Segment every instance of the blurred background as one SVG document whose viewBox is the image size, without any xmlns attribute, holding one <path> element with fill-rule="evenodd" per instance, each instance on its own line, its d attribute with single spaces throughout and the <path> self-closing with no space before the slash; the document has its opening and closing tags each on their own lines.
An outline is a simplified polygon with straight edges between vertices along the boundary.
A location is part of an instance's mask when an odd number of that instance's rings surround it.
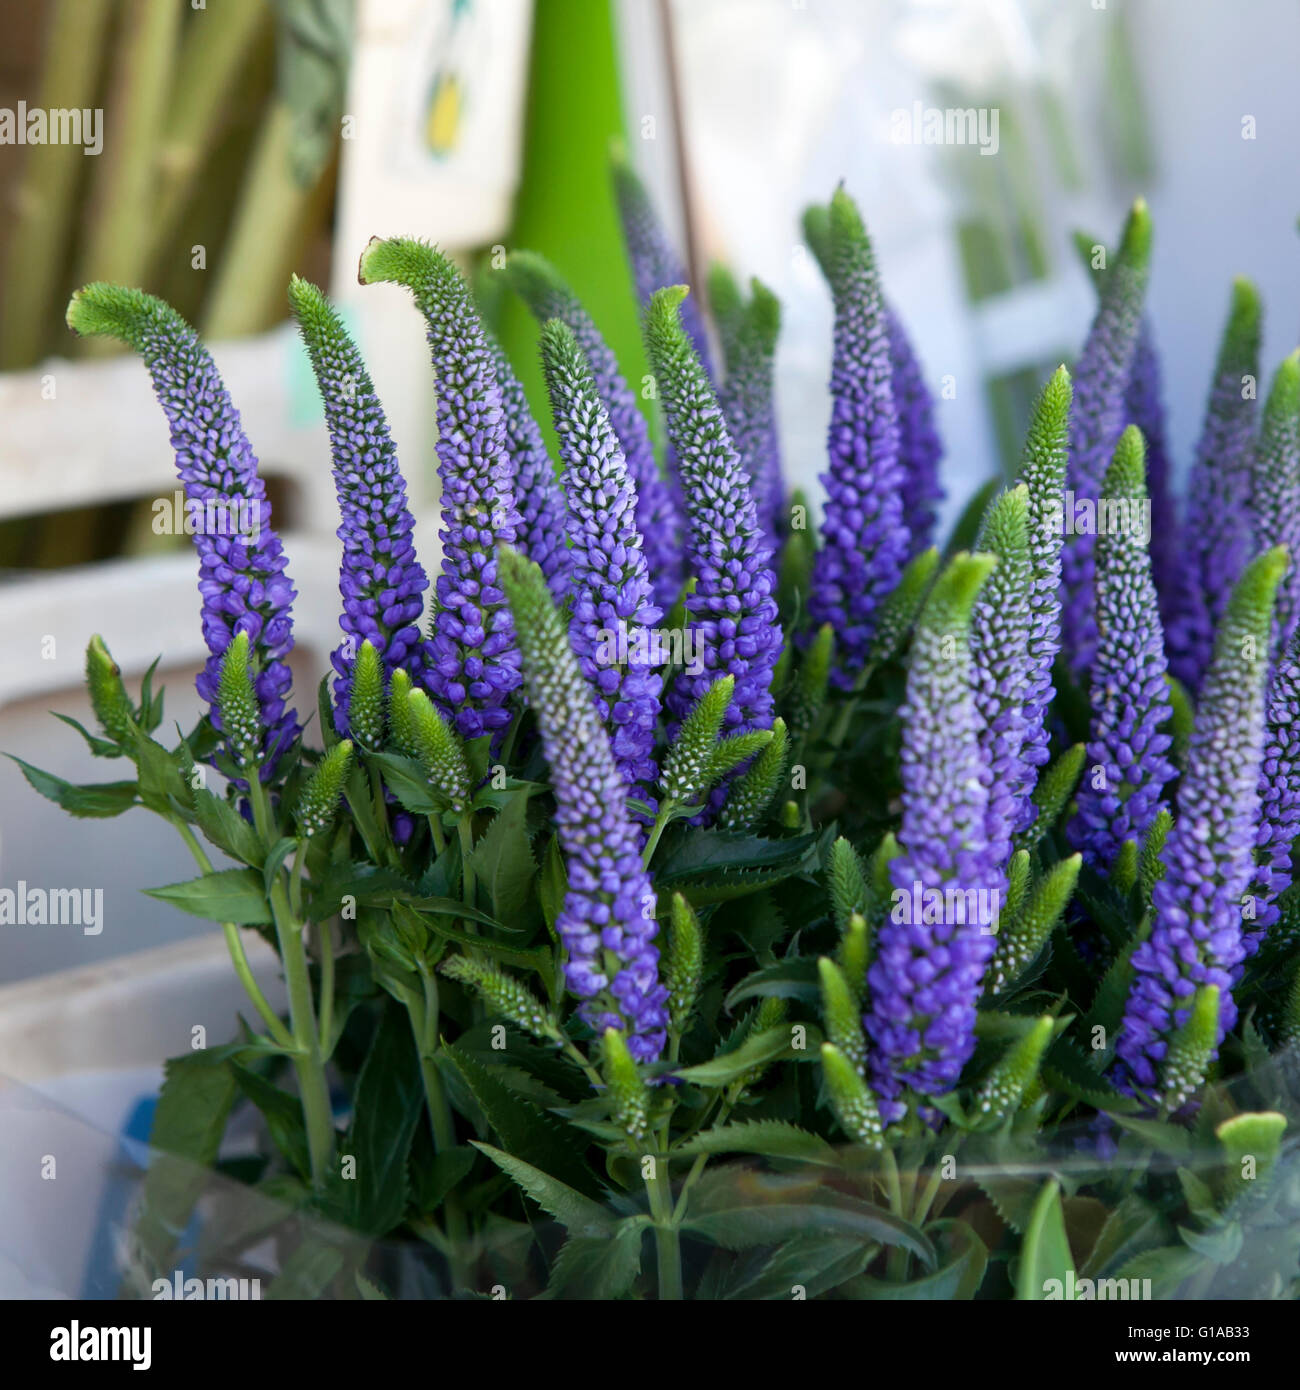
<svg viewBox="0 0 1300 1390">
<path fill-rule="evenodd" d="M 336 518 L 327 442 L 314 382 L 287 318 L 284 288 L 292 269 L 327 285 L 342 303 L 368 357 L 410 480 L 425 564 L 437 568 L 431 379 L 419 319 L 400 290 L 357 286 L 356 259 L 370 235 L 420 234 L 473 264 L 522 246 L 547 254 L 584 300 L 635 382 L 646 368 L 608 180 L 609 141 L 621 137 L 700 283 L 711 260 L 766 280 L 783 302 L 779 405 L 788 480 L 820 494 L 832 320 L 827 293 L 798 233 L 800 211 L 843 179 L 866 213 L 887 287 L 920 352 L 946 447 L 947 521 L 982 480 L 1012 468 L 1030 397 L 1052 365 L 1077 353 L 1092 312 L 1092 289 L 1070 239 L 1075 228 L 1111 243 L 1135 194 L 1151 201 L 1158 240 L 1150 299 L 1178 471 L 1189 463 L 1233 274 L 1250 274 L 1264 292 L 1268 369 L 1296 344 L 1300 6 L 1286 0 L 872 0 L 3 0 L 0 107 L 102 110 L 102 146 L 0 144 L 0 748 L 77 781 L 104 774 L 48 709 L 88 718 L 78 687 L 86 639 L 101 631 L 133 683 L 163 653 L 169 717 L 188 727 L 200 710 L 191 682 L 203 655 L 190 542 L 152 533 L 152 503 L 175 488 L 165 425 L 138 361 L 73 341 L 62 320 L 69 291 L 97 277 L 141 285 L 169 299 L 205 333 L 262 462 L 298 590 L 298 698 L 307 706 L 337 635 Z M 0 768 L 0 884 L 104 888 L 104 930 L 0 925 L 0 982 L 28 981 L 0 994 L 0 1072 L 17 1018 L 42 1028 L 55 999 L 87 1002 L 108 981 L 138 1020 L 181 978 L 229 970 L 210 926 L 142 896 L 139 889 L 191 876 L 184 849 L 149 815 L 74 822 L 32 793 L 8 760 Z M 544 418 L 531 318 L 507 299 L 491 310 Z M 918 144 L 930 108 L 982 111 L 982 144 Z"/>
</svg>

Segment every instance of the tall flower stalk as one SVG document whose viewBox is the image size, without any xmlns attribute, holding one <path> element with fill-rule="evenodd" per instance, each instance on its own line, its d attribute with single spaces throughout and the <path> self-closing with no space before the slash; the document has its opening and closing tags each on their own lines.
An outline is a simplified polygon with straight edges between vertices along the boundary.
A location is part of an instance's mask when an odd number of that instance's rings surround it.
<svg viewBox="0 0 1300 1390">
<path fill-rule="evenodd" d="M 590 368 L 598 394 L 620 446 L 636 493 L 636 521 L 659 606 L 670 607 L 679 597 L 681 585 L 681 515 L 672 491 L 657 466 L 646 420 L 621 371 L 616 356 L 585 309 L 552 265 L 535 252 L 517 251 L 510 254 L 504 274 L 541 324 L 557 318 L 569 326 Z"/>
<path fill-rule="evenodd" d="M 654 783 L 657 776 L 654 748 L 662 682 L 647 634 L 662 614 L 655 603 L 636 520 L 636 494 L 621 451 L 574 333 L 560 320 L 550 320 L 541 331 L 541 353 L 563 465 L 569 536 L 574 563 L 573 606 L 568 638 L 584 674 L 593 687 L 619 770 L 629 788 Z"/>
<path fill-rule="evenodd" d="M 510 612 L 497 580 L 496 547 L 516 541 L 521 523 L 513 492 L 514 470 L 508 451 L 503 404 L 490 347 L 464 280 L 448 257 L 416 239 L 372 240 L 360 259 L 359 276 L 363 283 L 392 282 L 408 287 L 425 318 L 437 384 L 437 451 L 442 489 L 443 561 L 437 584 L 426 686 L 443 714 L 467 740 L 501 731 L 510 721 L 509 699 L 522 683 Z"/>
<path fill-rule="evenodd" d="M 668 694 L 668 707 L 676 719 L 682 719 L 721 675 L 735 677 L 734 696 L 724 718 L 724 733 L 772 728 L 773 714 L 772 673 L 782 646 L 770 549 L 759 527 L 756 505 L 747 474 L 735 450 L 709 380 L 677 314 L 687 290 L 682 286 L 656 291 L 646 317 L 646 338 L 680 471 L 688 510 L 687 561 L 696 586 L 685 600 L 692 630 L 703 647 L 696 660 L 681 671 Z"/>
<path fill-rule="evenodd" d="M 540 570 L 513 550 L 504 547 L 499 558 L 501 578 L 514 616 L 530 700 L 536 711 L 556 802 L 555 824 L 568 869 L 568 889 L 554 925 L 566 952 L 565 977 L 570 991 L 582 1001 L 581 1015 L 598 1033 L 610 1027 L 626 1032 L 628 1050 L 638 1062 L 659 1057 L 666 1041 L 668 989 L 659 980 L 655 895 L 641 860 L 640 835 L 624 808 L 626 789 L 607 736 Z"/>
<path fill-rule="evenodd" d="M 1115 263 L 1102 281 L 1100 305 L 1074 373 L 1074 398 L 1070 430 L 1068 487 L 1078 499 L 1095 501 L 1099 497 L 1104 474 L 1124 425 L 1125 396 L 1135 354 L 1150 263 L 1151 221 L 1145 202 L 1138 199 L 1128 217 Z M 1072 671 L 1081 679 L 1090 670 L 1097 640 L 1094 607 L 1094 534 L 1083 528 L 1068 535 L 1062 558 L 1064 649 Z"/>
<path fill-rule="evenodd" d="M 1144 481 L 1143 439 L 1136 426 L 1129 426 L 1121 437 L 1104 481 L 1098 512 L 1108 523 L 1097 537 L 1095 578 L 1098 637 L 1089 686 L 1093 718 L 1086 756 L 1087 770 L 1077 797 L 1078 811 L 1068 830 L 1071 843 L 1089 862 L 1108 869 L 1126 841 L 1140 845 L 1158 813 L 1164 808 L 1164 787 L 1173 779 L 1174 769 L 1167 755 L 1173 739 L 1161 730 L 1171 717 L 1162 629 L 1147 543 L 1151 516 Z"/>
<path fill-rule="evenodd" d="M 898 413 L 903 480 L 902 494 L 903 518 L 910 536 L 909 560 L 933 544 L 938 508 L 946 495 L 940 479 L 940 465 L 944 449 L 935 424 L 933 399 L 925 382 L 920 362 L 900 317 L 891 305 L 886 304 L 892 376 L 892 387 Z"/>
<path fill-rule="evenodd" d="M 1135 973 L 1116 1046 L 1121 1079 L 1148 1094 L 1163 1083 L 1162 1072 L 1173 1042 L 1188 1022 L 1198 988 L 1211 985 L 1219 989 L 1218 1041 L 1237 1019 L 1231 992 L 1246 952 L 1242 906 L 1255 873 L 1254 855 L 1260 806 L 1259 783 L 1265 733 L 1264 689 L 1268 671 L 1268 644 L 1276 589 L 1286 562 L 1286 551 L 1276 547 L 1249 564 L 1233 592 L 1216 636 L 1214 654 L 1204 680 L 1172 826 L 1160 858 L 1166 872 L 1151 889 L 1154 917 L 1150 937 L 1135 948 L 1130 962 Z"/>
<path fill-rule="evenodd" d="M 1229 315 L 1218 353 L 1205 421 L 1195 454 L 1189 483 L 1175 616 L 1168 629 L 1171 671 L 1193 695 L 1197 692 L 1213 649 L 1214 635 L 1232 589 L 1250 553 L 1252 442 L 1256 418 L 1262 307 L 1252 283 L 1239 277 L 1234 283 Z"/>
<path fill-rule="evenodd" d="M 1255 542 L 1284 545 L 1291 556 L 1300 556 L 1300 349 L 1286 357 L 1276 370 L 1267 399 L 1260 434 L 1253 447 L 1250 521 Z M 1300 566 L 1290 564 L 1278 590 L 1270 654 L 1275 665 L 1289 650 L 1300 619 Z"/>
<path fill-rule="evenodd" d="M 980 743 L 980 718 L 972 685 L 969 633 L 972 606 L 995 561 L 988 555 L 958 555 L 940 577 L 927 600 L 915 632 L 902 716 L 901 766 L 903 805 L 898 841 L 903 852 L 888 865 L 898 901 L 906 908 L 927 890 L 1000 893 L 1004 878 L 988 843 L 988 770 Z M 894 1122 L 905 1114 L 904 1086 L 928 1097 L 951 1090 L 974 1049 L 976 1008 L 983 974 L 994 949 L 996 922 L 964 921 L 967 914 L 894 912 L 880 926 L 868 975 L 869 1004 L 864 1023 L 871 1045 L 869 1074 L 885 1121 Z"/>
<path fill-rule="evenodd" d="M 315 372 L 329 432 L 334 479 L 342 519 L 337 534 L 342 544 L 340 590 L 344 606 L 339 623 L 346 637 L 330 658 L 336 671 L 334 713 L 336 731 L 345 738 L 349 733 L 353 669 L 363 642 L 370 641 L 380 659 L 385 680 L 399 667 L 419 670 L 425 665 L 425 644 L 419 631 L 428 579 L 416 556 L 405 483 L 385 415 L 359 350 L 343 326 L 340 317 L 317 287 L 294 275 L 288 294 Z"/>
<path fill-rule="evenodd" d="M 236 634 L 246 633 L 263 734 L 260 780 L 269 781 L 279 758 L 301 733 L 296 712 L 286 704 L 293 682 L 287 659 L 293 647 L 291 606 L 296 594 L 287 575 L 280 539 L 271 528 L 271 509 L 253 450 L 212 358 L 191 327 L 169 305 L 145 292 L 94 282 L 75 293 L 67 311 L 68 326 L 83 336 L 112 336 L 132 347 L 144 362 L 169 425 L 171 444 L 187 504 L 202 521 L 192 533 L 198 557 L 203 636 L 210 654 L 195 686 L 209 706 L 215 728 L 221 729 L 218 688 L 223 658 Z"/>
<path fill-rule="evenodd" d="M 889 333 L 872 249 L 858 209 L 842 188 L 832 198 L 828 220 L 827 271 L 835 301 L 834 347 L 831 379 L 832 411 L 828 437 L 829 470 L 822 478 L 828 492 L 822 527 L 823 544 L 814 561 L 808 599 L 809 612 L 815 626 L 829 622 L 834 627 L 837 659 L 831 681 L 841 689 L 851 689 L 866 662 L 880 606 L 898 584 L 908 554 L 909 538 L 902 511 L 903 468 L 901 463 L 898 415 L 892 388 Z"/>
</svg>

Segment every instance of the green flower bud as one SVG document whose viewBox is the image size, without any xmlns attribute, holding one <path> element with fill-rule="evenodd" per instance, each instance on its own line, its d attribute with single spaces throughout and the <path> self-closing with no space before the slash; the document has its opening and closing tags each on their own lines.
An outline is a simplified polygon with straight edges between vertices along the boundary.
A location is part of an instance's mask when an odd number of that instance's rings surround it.
<svg viewBox="0 0 1300 1390">
<path fill-rule="evenodd" d="M 786 800 L 783 805 L 781 811 L 781 823 L 783 828 L 789 830 L 798 830 L 802 822 L 801 814 L 798 803 L 793 800 Z"/>
<path fill-rule="evenodd" d="M 362 643 L 353 666 L 351 691 L 348 710 L 348 720 L 354 739 L 364 749 L 376 749 L 382 744 L 384 727 L 384 677 L 381 659 L 375 647 L 367 640 Z"/>
<path fill-rule="evenodd" d="M 881 605 L 869 657 L 870 662 L 880 663 L 890 659 L 902 648 L 928 594 L 939 564 L 940 557 L 937 548 L 932 547 L 915 556 L 906 566 L 896 587 Z"/>
<path fill-rule="evenodd" d="M 996 995 L 1016 980 L 1026 967 L 1036 958 L 1066 907 L 1075 889 L 1081 865 L 1081 854 L 1076 854 L 1053 866 L 1035 885 L 1023 909 L 1015 920 L 1007 921 L 1003 914 L 994 955 L 985 974 L 985 990 Z"/>
<path fill-rule="evenodd" d="M 975 1098 L 974 1110 L 993 1124 L 1001 1124 L 1011 1117 L 1023 1102 L 1029 1089 L 1037 1077 L 1043 1056 L 1053 1036 L 1055 1021 L 1051 1016 L 1041 1016 L 1024 1036 L 1013 1044 L 983 1082 Z"/>
<path fill-rule="evenodd" d="M 1034 790 L 1032 799 L 1037 811 L 1036 819 L 1030 827 L 1014 837 L 1015 848 L 1031 849 L 1055 823 L 1075 790 L 1082 772 L 1085 756 L 1085 745 L 1077 744 L 1068 749 L 1047 767 Z"/>
<path fill-rule="evenodd" d="M 726 775 L 739 765 L 762 751 L 771 743 L 773 735 L 771 730 L 753 730 L 739 733 L 722 739 L 715 745 L 708 769 L 708 784 L 715 782 Z"/>
<path fill-rule="evenodd" d="M 664 799 L 682 805 L 693 805 L 700 801 L 709 788 L 719 733 L 734 690 L 734 676 L 727 675 L 718 679 L 704 694 L 683 721 L 665 762 L 661 782 Z"/>
<path fill-rule="evenodd" d="M 828 957 L 821 957 L 818 963 L 821 991 L 822 1014 L 829 1040 L 861 1075 L 866 1075 L 867 1047 L 859 1003 L 839 968 Z"/>
<path fill-rule="evenodd" d="M 344 739 L 328 751 L 314 769 L 302 793 L 295 815 L 299 833 L 304 838 L 310 838 L 328 829 L 336 816 L 344 787 L 352 765 L 353 743 Z"/>
<path fill-rule="evenodd" d="M 458 814 L 465 810 L 470 792 L 470 775 L 463 743 L 457 734 L 449 727 L 424 691 L 412 690 L 406 697 L 411 735 L 416 755 L 426 768 L 432 789 L 446 802 L 449 809 Z"/>
<path fill-rule="evenodd" d="M 1167 809 L 1161 809 L 1150 825 L 1140 855 L 1138 869 L 1138 882 L 1143 903 L 1150 906 L 1154 884 L 1165 877 L 1166 869 L 1161 857 L 1165 843 L 1174 823 L 1172 815 Z"/>
<path fill-rule="evenodd" d="M 830 1100 L 843 1130 L 852 1141 L 877 1152 L 884 1149 L 883 1124 L 876 1099 L 867 1084 L 851 1062 L 832 1043 L 823 1043 L 821 1050 L 823 1071 Z"/>
<path fill-rule="evenodd" d="M 679 1035 L 686 1030 L 697 1002 L 702 981 L 704 946 L 703 933 L 694 910 L 682 894 L 674 892 L 671 905 L 671 932 L 664 979 L 669 991 L 669 1008 L 671 1028 Z"/>
<path fill-rule="evenodd" d="M 413 688 L 408 672 L 397 667 L 391 675 L 388 708 L 388 728 L 390 742 L 403 754 L 410 757 L 417 756 L 413 722 L 409 705 L 409 696 Z"/>
<path fill-rule="evenodd" d="M 99 635 L 91 637 L 86 654 L 86 677 L 92 708 L 101 727 L 110 738 L 119 743 L 128 743 L 132 738 L 134 727 L 134 708 L 123 683 L 120 670 Z"/>
<path fill-rule="evenodd" d="M 1197 989 L 1187 1020 L 1173 1035 L 1160 1068 L 1159 1104 L 1166 1113 L 1178 1110 L 1191 1099 L 1203 1084 L 1218 1043 L 1219 991 L 1218 986 L 1206 985 Z"/>
<path fill-rule="evenodd" d="M 760 820 L 772 801 L 784 775 L 788 746 L 787 730 L 784 721 L 778 717 L 774 721 L 769 738 L 745 773 L 733 786 L 721 811 L 718 824 L 722 829 L 736 831 L 750 830 Z"/>
<path fill-rule="evenodd" d="M 1015 921 L 1023 907 L 1030 882 L 1030 857 L 1028 851 L 1018 850 L 1012 856 L 1009 862 L 1007 871 L 1008 883 L 1004 907 L 1000 915 L 1002 921 L 1010 923 Z"/>
<path fill-rule="evenodd" d="M 834 653 L 833 625 L 827 623 L 821 626 L 802 659 L 790 701 L 790 731 L 797 739 L 812 730 L 825 705 Z M 792 644 L 788 644 L 785 650 L 789 651 Z"/>
<path fill-rule="evenodd" d="M 536 1038 L 558 1042 L 561 1036 L 557 1021 L 525 985 L 488 962 L 474 960 L 462 954 L 446 959 L 439 968 L 443 974 L 473 988 L 483 999 L 490 1013 L 505 1018 Z"/>
<path fill-rule="evenodd" d="M 844 930 L 837 955 L 839 969 L 856 1002 L 861 1005 L 866 996 L 866 979 L 871 953 L 871 936 L 867 921 L 862 914 L 854 912 L 849 918 Z"/>
<path fill-rule="evenodd" d="M 604 1033 L 604 1074 L 615 1122 L 622 1127 L 634 1144 L 644 1145 L 649 1139 L 649 1091 L 627 1048 L 623 1034 L 614 1028 L 607 1028 Z"/>
<path fill-rule="evenodd" d="M 254 767 L 260 762 L 263 728 L 249 663 L 249 642 L 246 632 L 240 632 L 232 640 L 225 653 L 218 680 L 218 706 L 223 730 L 236 761 L 243 767 Z"/>
<path fill-rule="evenodd" d="M 1176 677 L 1166 674 L 1171 711 L 1168 732 L 1172 740 L 1168 756 L 1180 771 L 1184 766 L 1194 724 L 1194 711 L 1191 699 L 1186 689 Z"/>
<path fill-rule="evenodd" d="M 868 917 L 874 906 L 873 895 L 869 887 L 868 871 L 848 839 L 840 837 L 831 846 L 828 869 L 828 882 L 832 906 L 837 925 L 842 933 L 846 928 L 850 917 L 855 913 Z"/>
<path fill-rule="evenodd" d="M 1287 1125 L 1286 1116 L 1274 1111 L 1242 1113 L 1222 1122 L 1216 1128 L 1215 1133 L 1224 1148 L 1225 1167 L 1221 1190 L 1226 1200 L 1252 1192 L 1262 1195 L 1267 1192 Z M 1248 1161 L 1252 1165 L 1253 1177 L 1245 1176 Z"/>
<path fill-rule="evenodd" d="M 1111 872 L 1111 882 L 1119 893 L 1126 895 L 1131 891 L 1137 880 L 1139 850 L 1136 840 L 1125 840 L 1119 847 Z"/>
<path fill-rule="evenodd" d="M 751 1015 L 747 1036 L 753 1036 L 778 1026 L 786 1019 L 788 1012 L 787 1000 L 773 996 L 765 996 Z M 757 1084 L 768 1069 L 769 1063 L 760 1063 L 744 1074 L 735 1084 L 741 1089 Z"/>
</svg>

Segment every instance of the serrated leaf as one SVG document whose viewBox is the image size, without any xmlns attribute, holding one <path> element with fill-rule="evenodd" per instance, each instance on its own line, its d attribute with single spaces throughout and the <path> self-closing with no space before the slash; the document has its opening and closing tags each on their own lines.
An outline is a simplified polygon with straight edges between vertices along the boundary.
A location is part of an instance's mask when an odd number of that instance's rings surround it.
<svg viewBox="0 0 1300 1390">
<path fill-rule="evenodd" d="M 1241 1224 L 1232 1221 L 1207 1231 L 1196 1231 L 1184 1226 L 1178 1226 L 1178 1234 L 1188 1248 L 1216 1264 L 1224 1265 L 1233 1263 L 1241 1253 L 1244 1238 Z"/>
<path fill-rule="evenodd" d="M 35 767 L 11 755 L 6 755 L 19 766 L 27 782 L 40 794 L 50 800 L 76 818 L 112 818 L 137 805 L 138 785 L 134 780 L 97 784 L 75 785 Z"/>
<path fill-rule="evenodd" d="M 600 1237 L 570 1236 L 556 1257 L 545 1297 L 602 1300 L 618 1299 L 628 1291 L 640 1273 L 643 1236 L 650 1222 L 644 1216 L 632 1216 L 621 1222 L 614 1234 Z"/>
<path fill-rule="evenodd" d="M 1186 1279 L 1204 1267 L 1202 1258 L 1184 1245 L 1160 1247 L 1143 1252 L 1122 1266 L 1113 1277 L 1120 1281 L 1151 1279 L 1151 1298 L 1157 1299 L 1170 1297 Z"/>
<path fill-rule="evenodd" d="M 723 1295 L 726 1300 L 783 1300 L 816 1298 L 860 1274 L 878 1253 L 878 1245 L 852 1237 L 813 1234 L 793 1237 L 781 1245 L 756 1269 L 728 1285 Z"/>
<path fill-rule="evenodd" d="M 501 922 L 511 923 L 528 903 L 537 869 L 530 847 L 526 829 L 528 795 L 520 794 L 511 798 L 493 820 L 473 851 L 471 861 L 477 884 L 488 893 L 495 917 Z"/>
<path fill-rule="evenodd" d="M 988 1261 L 988 1250 L 972 1229 L 962 1221 L 939 1221 L 926 1228 L 926 1233 L 939 1233 L 940 1268 L 917 1279 L 897 1284 L 864 1277 L 854 1282 L 854 1292 L 870 1300 L 968 1301 L 974 1298 L 983 1280 Z"/>
<path fill-rule="evenodd" d="M 1141 1251 L 1159 1246 L 1167 1234 L 1160 1213 L 1138 1194 L 1129 1194 L 1109 1215 L 1081 1271 L 1082 1277 L 1095 1278 L 1104 1276 L 1109 1268 L 1131 1258 Z"/>
<path fill-rule="evenodd" d="M 311 1174 L 309 1150 L 301 1100 L 280 1089 L 255 1072 L 231 1061 L 232 1073 L 243 1095 L 255 1105 L 262 1115 L 273 1143 L 302 1179 L 310 1180 Z"/>
<path fill-rule="evenodd" d="M 193 790 L 194 807 L 198 826 L 209 842 L 233 858 L 253 867 L 260 866 L 264 854 L 257 832 L 228 801 L 216 795 L 204 785 Z"/>
<path fill-rule="evenodd" d="M 1068 1036 L 1057 1039 L 1043 1061 L 1041 1074 L 1044 1082 L 1052 1088 L 1110 1114 L 1117 1116 L 1142 1109 L 1141 1101 L 1120 1091 L 1101 1074 L 1090 1066 L 1087 1058 Z"/>
<path fill-rule="evenodd" d="M 719 831 L 697 830 L 681 838 L 655 862 L 655 881 L 661 892 L 667 885 L 690 881 L 702 881 L 711 873 L 734 872 L 759 869 L 796 871 L 799 867 L 817 868 L 816 851 L 818 836 L 811 834 L 780 840 Z"/>
<path fill-rule="evenodd" d="M 589 1197 L 599 1196 L 600 1188 L 582 1156 L 587 1143 L 575 1129 L 508 1088 L 474 1057 L 454 1044 L 445 1043 L 439 1051 L 439 1060 L 451 1067 L 477 1103 L 491 1129 L 497 1134 L 504 1150 L 545 1173 L 552 1174 Z"/>
<path fill-rule="evenodd" d="M 188 881 L 144 890 L 146 894 L 196 916 L 218 922 L 230 922 L 240 925 L 266 925 L 274 921 L 266 898 L 262 874 L 250 868 L 217 871 Z"/>
<path fill-rule="evenodd" d="M 541 1207 L 562 1224 L 571 1235 L 609 1238 L 616 1223 L 614 1216 L 604 1207 L 543 1171 L 490 1145 L 473 1140 L 474 1147 L 489 1158 Z"/>
<path fill-rule="evenodd" d="M 1186 1130 L 1167 1122 L 1139 1118 L 1117 1112 L 1114 1117 L 1116 1123 L 1158 1152 L 1182 1159 L 1191 1156 L 1191 1139 Z"/>
<path fill-rule="evenodd" d="M 989 1174 L 978 1179 L 979 1185 L 1005 1223 L 1022 1236 L 1029 1225 L 1039 1193 L 1039 1186 L 1034 1180 L 1004 1176 L 999 1174 Z"/>
<path fill-rule="evenodd" d="M 833 1166 L 839 1162 L 835 1149 L 824 1139 L 792 1124 L 777 1119 L 733 1123 L 699 1133 L 671 1150 L 674 1157 L 696 1156 L 701 1154 L 740 1153 L 762 1156 L 793 1158 Z"/>
<path fill-rule="evenodd" d="M 424 816 L 440 813 L 446 804 L 435 796 L 430 786 L 427 772 L 419 762 L 414 759 L 396 754 L 376 752 L 370 754 L 368 760 L 380 769 L 384 784 L 403 807 L 412 814 Z"/>
</svg>

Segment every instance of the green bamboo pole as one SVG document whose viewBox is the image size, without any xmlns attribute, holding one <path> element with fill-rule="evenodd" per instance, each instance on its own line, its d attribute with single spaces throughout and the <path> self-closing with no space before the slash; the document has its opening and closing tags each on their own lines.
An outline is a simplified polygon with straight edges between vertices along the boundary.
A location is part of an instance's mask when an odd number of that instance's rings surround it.
<svg viewBox="0 0 1300 1390">
<path fill-rule="evenodd" d="M 221 4 L 193 13 L 183 39 L 157 157 L 158 183 L 150 229 L 150 260 L 155 260 L 168 244 L 191 197 L 195 182 L 222 128 L 222 117 L 254 46 L 269 34 L 273 14 L 263 0 L 221 0 Z"/>
<path fill-rule="evenodd" d="M 113 83 L 106 111 L 105 149 L 98 161 L 91 202 L 89 230 L 80 260 L 77 283 L 100 279 L 133 285 L 140 284 L 147 263 L 159 142 L 185 7 L 174 3 L 156 3 L 152 0 L 128 0 L 113 61 Z"/>
<path fill-rule="evenodd" d="M 0 370 L 14 370 L 39 362 L 50 339 L 50 324 L 62 324 L 54 305 L 63 292 L 62 277 L 72 229 L 79 179 L 104 156 L 88 157 L 80 145 L 31 146 L 26 153 L 3 277 L 3 308 L 0 312 Z M 89 109 L 95 107 L 104 39 L 116 9 L 116 0 L 87 5 L 80 0 L 54 0 L 50 8 L 39 104 L 42 109 Z"/>
</svg>

